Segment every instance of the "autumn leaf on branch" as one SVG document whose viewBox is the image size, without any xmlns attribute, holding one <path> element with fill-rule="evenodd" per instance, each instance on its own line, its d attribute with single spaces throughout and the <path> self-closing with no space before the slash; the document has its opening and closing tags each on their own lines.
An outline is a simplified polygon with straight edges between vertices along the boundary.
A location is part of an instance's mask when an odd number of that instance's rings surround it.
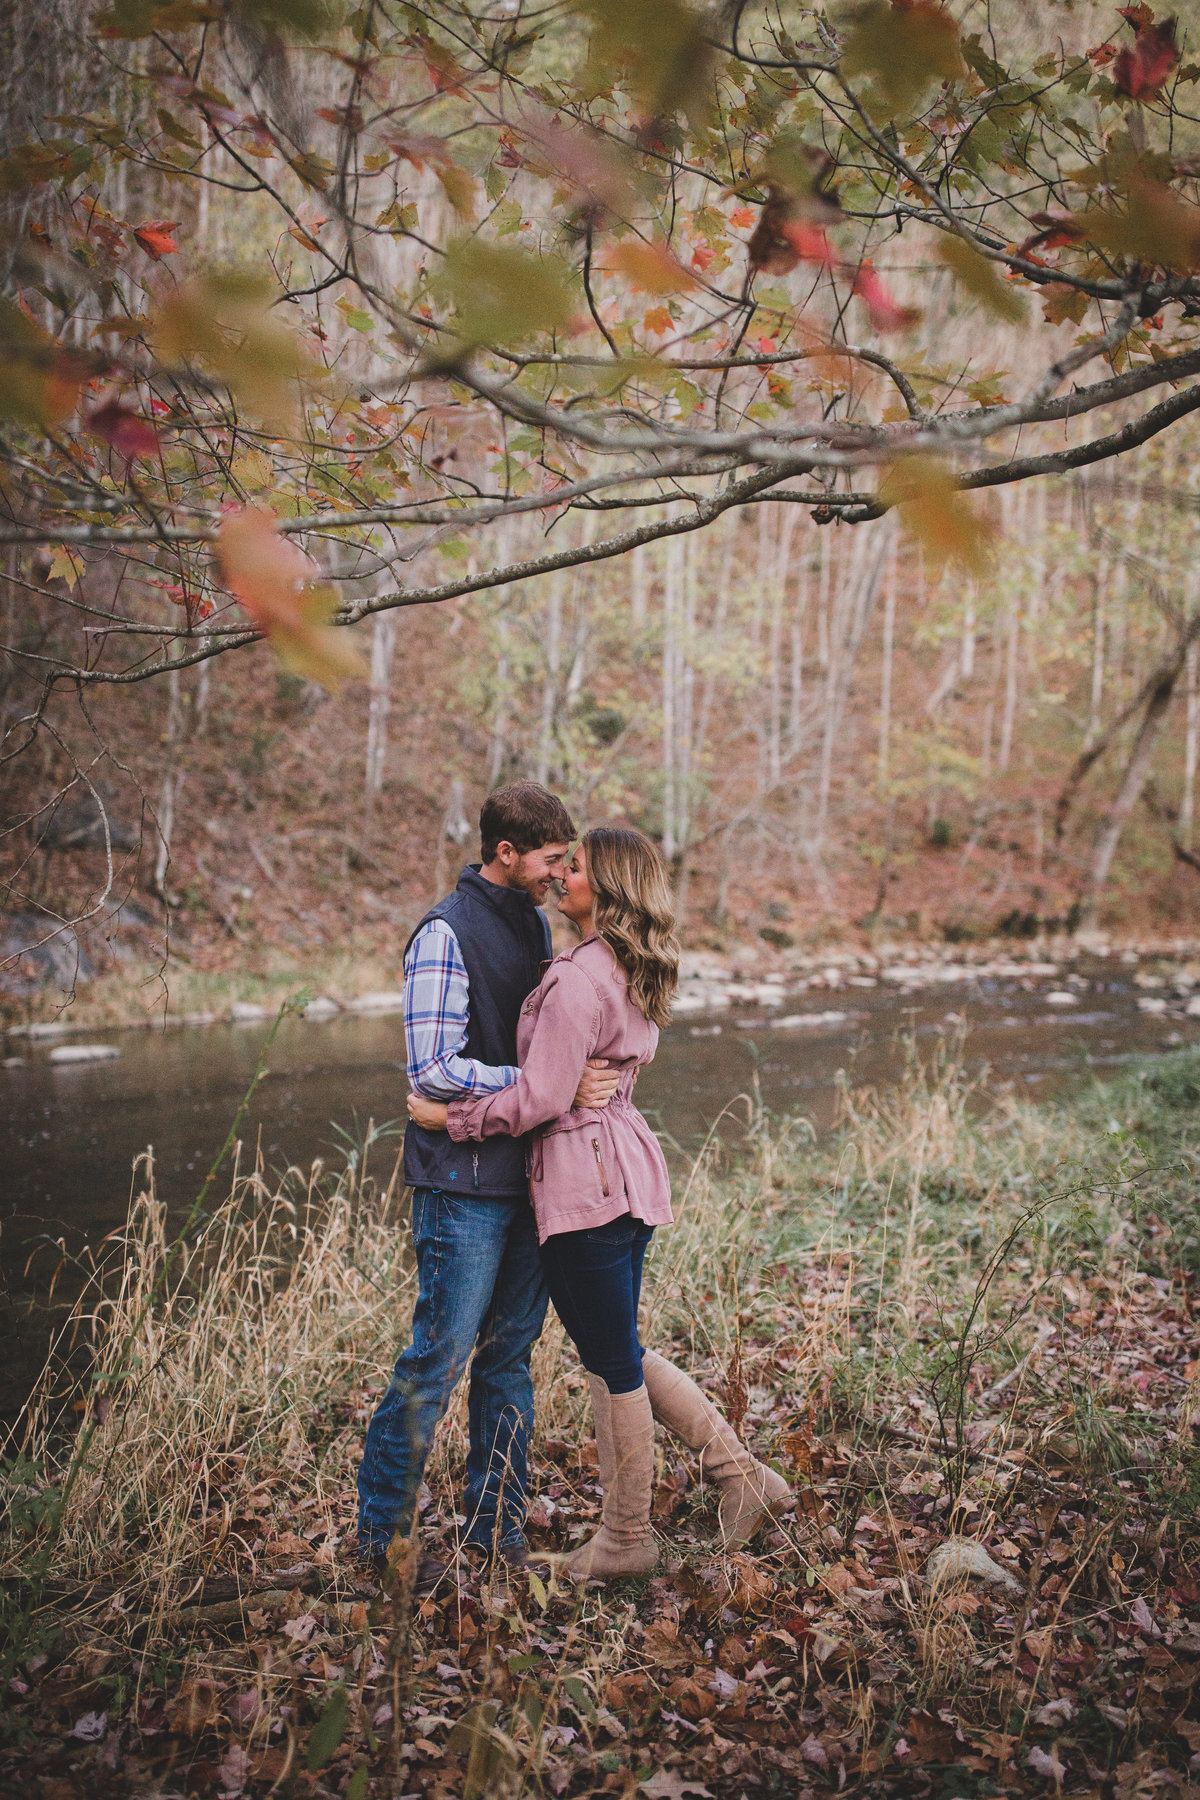
<svg viewBox="0 0 1200 1800">
<path fill-rule="evenodd" d="M 584 9 L 595 22 L 589 50 L 590 80 L 610 84 L 618 74 L 626 74 L 647 124 L 670 119 L 682 111 L 695 123 L 701 120 L 710 106 L 711 53 L 704 31 L 705 22 L 699 10 L 677 0 L 584 0 Z"/>
<path fill-rule="evenodd" d="M 43 429 L 66 418 L 74 409 L 84 380 L 95 367 L 94 361 L 57 346 L 20 305 L 0 297 L 0 416 Z"/>
<path fill-rule="evenodd" d="M 155 456 L 160 448 L 157 433 L 148 421 L 124 405 L 115 396 L 111 396 L 87 416 L 86 422 L 88 430 L 108 443 L 126 460 Z"/>
<path fill-rule="evenodd" d="M 1134 46 L 1126 46 L 1116 53 L 1112 66 L 1112 82 L 1119 92 L 1136 100 L 1151 97 L 1162 87 L 1178 63 L 1179 53 L 1176 43 L 1176 20 L 1169 18 L 1157 23 L 1137 24 Z M 1133 22 L 1137 13 L 1148 9 L 1121 9 L 1124 16 Z"/>
<path fill-rule="evenodd" d="M 178 230 L 179 221 L 160 221 L 148 222 L 133 228 L 133 237 L 141 249 L 154 260 L 158 261 L 165 255 L 176 253 L 177 245 L 172 234 Z"/>
<path fill-rule="evenodd" d="M 319 569 L 297 545 L 280 535 L 274 516 L 264 508 L 251 506 L 226 513 L 217 531 L 217 561 L 224 582 L 291 671 L 333 688 L 364 673 L 364 665 L 345 632 L 330 624 L 338 604 L 332 585 L 319 580 Z"/>
<path fill-rule="evenodd" d="M 170 364 L 183 364 L 193 357 L 201 359 L 249 411 L 265 424 L 286 431 L 297 418 L 299 380 L 312 369 L 294 333 L 276 319 L 272 306 L 274 291 L 269 283 L 241 273 L 228 272 L 198 277 L 174 290 L 158 311 L 151 333 L 159 358 Z"/>
<path fill-rule="evenodd" d="M 685 291 L 695 286 L 695 276 L 678 262 L 665 246 L 635 241 L 627 241 L 616 246 L 607 256 L 607 271 L 625 276 L 636 288 L 653 295 L 667 295 Z"/>
<path fill-rule="evenodd" d="M 557 257 L 535 255 L 513 246 L 495 244 L 471 237 L 450 246 L 436 285 L 454 302 L 456 334 L 468 344 L 505 344 L 523 341 L 539 332 L 566 328 L 574 313 L 565 267 Z"/>
<path fill-rule="evenodd" d="M 854 275 L 853 290 L 866 304 L 873 328 L 880 332 L 908 328 L 917 322 L 921 316 L 919 310 L 898 303 L 870 263 L 864 261 Z"/>
<path fill-rule="evenodd" d="M 950 470 L 939 460 L 922 454 L 895 459 L 885 470 L 878 491 L 881 504 L 896 511 L 904 528 L 918 541 L 938 566 L 955 561 L 974 574 L 981 574 L 987 566 L 990 531 L 987 523 L 977 515 L 960 491 Z"/>
<path fill-rule="evenodd" d="M 955 81 L 968 73 L 962 56 L 958 26 L 948 11 L 934 0 L 873 0 L 860 9 L 843 45 L 840 65 L 844 76 L 869 75 L 885 100 L 896 109 L 910 109 L 934 81 Z"/>
<path fill-rule="evenodd" d="M 960 237 L 946 237 L 939 246 L 939 255 L 965 289 L 998 316 L 1012 323 L 1022 323 L 1026 315 L 1025 305 L 1009 284 L 1002 280 L 995 267 L 965 239 Z"/>
</svg>

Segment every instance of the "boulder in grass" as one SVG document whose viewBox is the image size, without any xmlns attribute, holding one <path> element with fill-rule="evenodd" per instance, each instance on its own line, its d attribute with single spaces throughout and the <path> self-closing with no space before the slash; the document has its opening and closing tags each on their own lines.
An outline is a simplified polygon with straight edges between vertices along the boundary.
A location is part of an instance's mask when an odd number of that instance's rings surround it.
<svg viewBox="0 0 1200 1800">
<path fill-rule="evenodd" d="M 1044 996 L 1045 1003 L 1050 1006 L 1061 1007 L 1072 1007 L 1079 1004 L 1079 999 L 1077 994 L 1069 990 L 1063 989 L 1055 989 L 1047 992 Z"/>
<path fill-rule="evenodd" d="M 100 1044 L 72 1044 L 55 1046 L 48 1052 L 49 1060 L 52 1064 L 78 1064 L 99 1062 L 117 1059 L 122 1052 L 115 1046 Z"/>
<path fill-rule="evenodd" d="M 995 1561 L 978 1541 L 957 1537 L 948 1540 L 936 1548 L 927 1560 L 923 1574 L 932 1589 L 952 1580 L 969 1577 L 1000 1588 L 1010 1595 L 1019 1595 L 1025 1592 L 1021 1582 L 1007 1569 Z"/>
</svg>

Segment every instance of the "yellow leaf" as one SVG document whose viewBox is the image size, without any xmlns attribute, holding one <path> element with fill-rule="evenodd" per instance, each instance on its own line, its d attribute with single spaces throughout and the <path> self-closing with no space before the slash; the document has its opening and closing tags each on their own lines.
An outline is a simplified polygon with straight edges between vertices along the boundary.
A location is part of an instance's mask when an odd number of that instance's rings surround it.
<svg viewBox="0 0 1200 1800">
<path fill-rule="evenodd" d="M 1011 285 L 1001 278 L 995 266 L 964 239 L 957 237 L 943 238 L 939 248 L 939 255 L 965 289 L 998 316 L 1013 323 L 1023 322 L 1026 312 L 1024 302 Z"/>
<path fill-rule="evenodd" d="M 1047 285 L 1043 290 L 1043 318 L 1050 324 L 1057 325 L 1069 320 L 1076 324 L 1081 324 L 1091 303 L 1091 297 L 1065 283 L 1056 282 Z"/>
<path fill-rule="evenodd" d="M 695 276 L 680 264 L 666 247 L 633 240 L 620 243 L 607 254 L 607 271 L 625 276 L 637 288 L 654 295 L 664 295 L 682 292 L 697 285 Z"/>
<path fill-rule="evenodd" d="M 84 573 L 84 564 L 79 555 L 67 547 L 59 546 L 52 549 L 48 579 L 61 579 L 73 586 L 81 579 Z"/>
<path fill-rule="evenodd" d="M 920 543 L 938 565 L 954 561 L 979 575 L 987 566 L 990 531 L 985 521 L 979 518 L 964 497 L 949 469 L 937 459 L 923 454 L 898 458 L 886 468 L 878 492 L 879 501 L 888 509 L 895 509 L 905 529 Z"/>
<path fill-rule="evenodd" d="M 461 217 L 469 221 L 475 217 L 476 184 L 472 176 L 454 164 L 438 167 L 435 171 L 453 209 Z"/>
<path fill-rule="evenodd" d="M 159 309 L 151 328 L 158 357 L 169 363 L 181 363 L 194 356 L 203 360 L 241 403 L 262 423 L 285 431 L 295 423 L 299 401 L 299 380 L 313 368 L 294 333 L 276 316 L 272 303 L 276 296 L 271 284 L 250 276 L 230 272 L 196 278 L 174 289 Z"/>
</svg>

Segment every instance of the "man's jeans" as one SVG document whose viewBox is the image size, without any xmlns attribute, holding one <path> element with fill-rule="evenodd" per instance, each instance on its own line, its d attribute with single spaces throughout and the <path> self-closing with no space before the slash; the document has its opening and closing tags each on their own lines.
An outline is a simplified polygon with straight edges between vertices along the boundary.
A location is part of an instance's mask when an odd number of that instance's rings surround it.
<svg viewBox="0 0 1200 1800">
<path fill-rule="evenodd" d="M 413 1192 L 412 1227 L 420 1283 L 409 1345 L 398 1358 L 389 1387 L 369 1423 L 359 1477 L 359 1547 L 371 1556 L 386 1550 L 395 1530 L 409 1530 L 432 1436 L 474 1349 L 468 1398 L 469 1440 L 466 1493 L 467 1541 L 487 1546 L 519 1536 L 524 1526 L 528 1447 L 534 1417 L 530 1357 L 544 1322 L 548 1297 L 541 1270 L 534 1214 L 528 1198 L 472 1196 L 419 1187 Z"/>
</svg>

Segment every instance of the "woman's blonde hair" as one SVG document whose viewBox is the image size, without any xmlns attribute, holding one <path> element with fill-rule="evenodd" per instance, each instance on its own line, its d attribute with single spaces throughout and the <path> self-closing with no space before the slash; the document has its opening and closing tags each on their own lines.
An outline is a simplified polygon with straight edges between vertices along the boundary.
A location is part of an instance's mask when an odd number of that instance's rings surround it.
<svg viewBox="0 0 1200 1800">
<path fill-rule="evenodd" d="M 660 1027 L 669 1022 L 670 1004 L 677 983 L 680 948 L 675 932 L 675 909 L 666 870 L 656 846 L 640 832 L 630 828 L 598 827 L 588 831 L 582 840 L 589 883 L 596 895 L 594 922 L 595 933 L 606 942 L 627 974 L 630 997 L 646 1019 Z"/>
</svg>

